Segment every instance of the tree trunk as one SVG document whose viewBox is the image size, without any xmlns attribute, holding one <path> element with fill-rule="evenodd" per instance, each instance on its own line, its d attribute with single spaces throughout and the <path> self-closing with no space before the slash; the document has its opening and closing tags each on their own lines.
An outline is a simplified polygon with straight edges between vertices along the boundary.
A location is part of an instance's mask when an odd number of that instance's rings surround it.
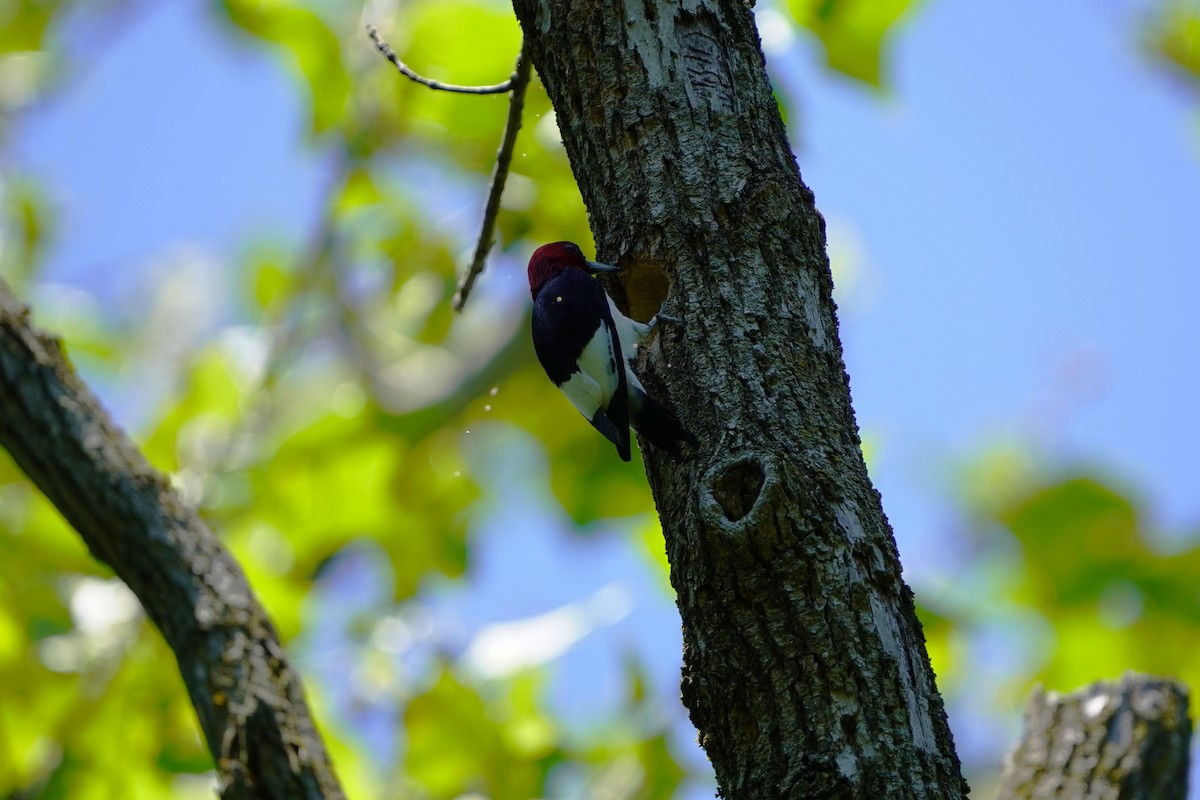
<svg viewBox="0 0 1200 800">
<path fill-rule="evenodd" d="M 642 450 L 662 521 L 684 632 L 683 696 L 726 798 L 957 798 L 967 792 L 893 537 L 863 463 L 838 334 L 822 219 L 801 179 L 767 78 L 752 13 L 740 0 L 638 1 L 513 0 L 535 64 L 552 100 L 562 137 L 589 213 L 601 258 L 624 266 L 623 284 L 613 292 L 633 316 L 644 321 L 661 305 L 682 324 L 665 323 L 640 367 L 648 389 L 672 406 L 703 444 L 679 465 L 649 448 Z"/>
<path fill-rule="evenodd" d="M 1006 760 L 999 800 L 1183 800 L 1187 795 L 1189 745 L 1192 727 L 1188 712 L 1188 691 L 1182 683 L 1129 673 L 1119 682 L 1099 682 L 1067 695 L 1036 690 L 1025 709 L 1025 732 Z"/>
<path fill-rule="evenodd" d="M 137 597 L 174 652 L 217 769 L 220 795 L 226 800 L 333 800 L 344 796 L 308 712 L 299 678 L 288 664 L 274 628 L 235 561 L 192 508 L 186 507 L 164 477 L 151 467 L 129 438 L 119 430 L 63 357 L 59 343 L 30 327 L 28 313 L 0 278 L 0 444 L 77 531 L 95 557 L 110 565 Z"/>
</svg>

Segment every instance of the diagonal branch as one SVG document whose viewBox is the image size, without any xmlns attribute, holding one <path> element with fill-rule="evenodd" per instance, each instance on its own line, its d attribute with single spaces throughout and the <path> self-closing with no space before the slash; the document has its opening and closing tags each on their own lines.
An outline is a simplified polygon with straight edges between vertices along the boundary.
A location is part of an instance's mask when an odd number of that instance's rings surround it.
<svg viewBox="0 0 1200 800">
<path fill-rule="evenodd" d="M 500 208 L 500 202 L 509 171 L 518 131 L 520 131 L 525 94 L 531 75 L 532 64 L 527 47 L 523 42 L 514 73 L 506 126 L 498 152 L 489 188 L 488 197 L 472 263 L 459 285 L 453 301 L 454 309 L 461 312 L 476 280 L 483 270 L 487 256 L 493 243 L 495 222 Z"/>
<path fill-rule="evenodd" d="M 325 800 L 344 796 L 306 706 L 299 678 L 288 664 L 276 632 L 236 562 L 212 532 L 116 425 L 67 363 L 58 341 L 32 328 L 28 312 L 0 278 L 0 444 L 77 531 L 95 557 L 109 564 L 133 591 L 174 652 L 217 769 L 221 796 L 226 800 L 257 798 Z"/>
</svg>

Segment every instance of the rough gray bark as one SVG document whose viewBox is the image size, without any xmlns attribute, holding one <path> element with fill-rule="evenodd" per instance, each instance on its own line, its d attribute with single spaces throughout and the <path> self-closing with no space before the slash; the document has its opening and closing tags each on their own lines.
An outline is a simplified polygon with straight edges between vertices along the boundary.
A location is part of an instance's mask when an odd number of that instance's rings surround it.
<svg viewBox="0 0 1200 800">
<path fill-rule="evenodd" d="M 865 468 L 842 359 L 822 220 L 794 161 L 769 83 L 751 11 L 742 0 L 591 0 L 513 0 L 536 67 L 552 99 L 562 137 L 591 219 L 600 258 L 625 267 L 619 294 L 634 317 L 645 321 L 661 304 L 683 324 L 664 327 L 640 368 L 649 388 L 672 406 L 703 443 L 686 463 L 675 464 L 658 452 L 642 450 L 662 521 L 684 630 L 683 696 L 726 798 L 958 798 L 967 792 L 892 534 Z"/>
<path fill-rule="evenodd" d="M 235 561 L 194 511 L 184 505 L 163 476 L 151 467 L 128 437 L 118 429 L 66 361 L 57 341 L 31 328 L 28 311 L 0 279 L 0 444 L 81 536 L 92 553 L 110 566 L 135 594 L 172 649 L 217 767 L 220 795 L 227 800 L 257 798 L 285 800 L 344 797 L 309 715 L 299 680 L 287 662 L 276 632 Z"/>
<path fill-rule="evenodd" d="M 1187 795 L 1188 761 L 1191 727 L 1188 692 L 1183 683 L 1129 673 L 1118 682 L 1099 682 L 1067 695 L 1036 689 L 1025 710 L 1025 732 L 1006 760 L 999 799 L 1003 800 L 1183 800 Z"/>
</svg>

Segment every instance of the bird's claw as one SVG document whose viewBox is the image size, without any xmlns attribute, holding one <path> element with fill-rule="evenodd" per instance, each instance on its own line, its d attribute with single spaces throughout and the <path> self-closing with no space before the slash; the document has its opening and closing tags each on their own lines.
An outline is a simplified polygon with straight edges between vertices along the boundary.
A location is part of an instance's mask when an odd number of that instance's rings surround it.
<svg viewBox="0 0 1200 800">
<path fill-rule="evenodd" d="M 667 314 L 660 311 L 649 322 L 649 324 L 652 329 L 657 326 L 660 321 L 676 325 L 683 324 L 681 319 Z"/>
</svg>

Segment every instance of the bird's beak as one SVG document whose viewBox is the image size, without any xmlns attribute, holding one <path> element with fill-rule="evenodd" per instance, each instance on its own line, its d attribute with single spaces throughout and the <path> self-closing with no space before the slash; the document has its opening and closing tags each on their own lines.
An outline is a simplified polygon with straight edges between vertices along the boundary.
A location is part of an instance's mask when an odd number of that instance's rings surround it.
<svg viewBox="0 0 1200 800">
<path fill-rule="evenodd" d="M 589 272 L 594 273 L 611 273 L 619 271 L 619 266 L 590 261 L 586 261 L 585 263 Z"/>
</svg>

